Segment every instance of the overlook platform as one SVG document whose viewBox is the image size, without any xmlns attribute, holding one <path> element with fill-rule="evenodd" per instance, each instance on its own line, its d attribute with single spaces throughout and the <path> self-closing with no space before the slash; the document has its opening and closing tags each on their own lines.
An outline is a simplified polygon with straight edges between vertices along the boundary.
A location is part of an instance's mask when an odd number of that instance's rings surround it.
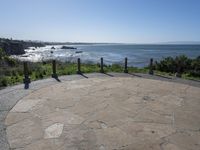
<svg viewBox="0 0 200 150">
<path fill-rule="evenodd" d="M 141 74 L 120 74 L 116 73 L 104 74 L 97 73 L 93 74 L 65 76 L 60 78 L 60 82 L 50 79 L 32 82 L 28 90 L 23 90 L 23 85 L 19 85 L 5 89 L 0 91 L 0 112 L 1 129 L 0 150 L 10 149 L 19 150 L 151 150 L 196 150 L 200 149 L 200 83 L 196 82 L 179 79 L 171 79 Z"/>
</svg>

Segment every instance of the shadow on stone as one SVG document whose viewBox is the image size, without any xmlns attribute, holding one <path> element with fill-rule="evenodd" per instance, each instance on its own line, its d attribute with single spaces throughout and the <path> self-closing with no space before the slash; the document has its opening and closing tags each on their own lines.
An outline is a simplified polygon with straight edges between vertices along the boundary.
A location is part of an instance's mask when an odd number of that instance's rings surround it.
<svg viewBox="0 0 200 150">
<path fill-rule="evenodd" d="M 61 80 L 59 79 L 57 74 L 55 73 L 53 73 L 52 75 L 52 79 L 53 77 L 56 81 L 61 82 Z"/>
<path fill-rule="evenodd" d="M 88 79 L 88 77 L 82 73 L 78 73 L 78 74 L 87 79 Z"/>
<path fill-rule="evenodd" d="M 107 73 L 104 72 L 103 74 L 108 75 L 106 76 L 114 77 L 114 75 Z"/>
<path fill-rule="evenodd" d="M 142 76 L 132 73 L 127 73 L 127 74 L 138 77 L 142 77 Z"/>
<path fill-rule="evenodd" d="M 173 78 L 161 75 L 156 74 L 155 76 L 156 76 L 168 79 L 172 79 Z"/>
<path fill-rule="evenodd" d="M 61 82 L 61 80 L 57 77 L 53 77 L 56 81 Z"/>
</svg>

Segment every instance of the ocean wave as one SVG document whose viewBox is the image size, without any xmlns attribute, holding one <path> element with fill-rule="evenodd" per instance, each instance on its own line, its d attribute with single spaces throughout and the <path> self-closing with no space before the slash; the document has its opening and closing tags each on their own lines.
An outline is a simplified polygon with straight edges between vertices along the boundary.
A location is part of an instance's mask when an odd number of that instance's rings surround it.
<svg viewBox="0 0 200 150">
<path fill-rule="evenodd" d="M 28 49 L 25 50 L 26 54 L 18 56 L 11 56 L 24 61 L 33 61 L 31 62 L 43 61 L 47 60 L 54 59 L 65 62 L 65 61 L 70 62 L 76 62 L 77 58 L 81 58 L 81 61 L 87 63 L 98 63 L 100 62 L 100 58 L 103 57 L 104 59 L 104 63 L 107 64 L 112 64 L 114 63 L 119 64 L 123 64 L 124 62 L 124 58 L 128 56 L 128 65 L 131 66 L 141 67 L 146 66 L 149 62 L 150 57 L 155 59 L 153 60 L 158 60 L 158 61 L 164 57 L 172 56 L 176 56 L 182 54 L 192 58 L 196 57 L 200 55 L 200 45 L 199 47 L 179 46 L 177 51 L 176 46 L 172 47 L 172 46 L 167 47 L 165 46 L 159 46 L 159 49 L 156 45 L 154 51 L 154 46 L 143 45 L 139 46 L 131 45 L 116 45 L 98 44 L 94 44 L 92 45 L 66 45 L 69 46 L 75 47 L 78 49 L 61 49 L 61 45 L 52 45 L 38 48 L 34 48 L 32 47 Z M 52 49 L 53 46 L 56 49 Z"/>
</svg>

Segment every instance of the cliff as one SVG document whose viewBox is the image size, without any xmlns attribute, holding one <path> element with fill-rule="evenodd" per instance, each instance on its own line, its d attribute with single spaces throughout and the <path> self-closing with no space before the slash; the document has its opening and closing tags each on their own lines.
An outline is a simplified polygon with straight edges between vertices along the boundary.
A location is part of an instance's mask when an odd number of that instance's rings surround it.
<svg viewBox="0 0 200 150">
<path fill-rule="evenodd" d="M 7 55 L 20 55 L 25 53 L 23 45 L 21 43 L 13 42 L 2 42 L 1 44 L 0 42 L 0 47 L 4 50 Z"/>
<path fill-rule="evenodd" d="M 29 41 L 13 40 L 0 38 L 0 48 L 2 48 L 8 56 L 9 55 L 20 55 L 25 54 L 24 48 L 25 49 L 29 47 L 41 47 L 45 46 L 45 44 L 38 42 Z"/>
</svg>

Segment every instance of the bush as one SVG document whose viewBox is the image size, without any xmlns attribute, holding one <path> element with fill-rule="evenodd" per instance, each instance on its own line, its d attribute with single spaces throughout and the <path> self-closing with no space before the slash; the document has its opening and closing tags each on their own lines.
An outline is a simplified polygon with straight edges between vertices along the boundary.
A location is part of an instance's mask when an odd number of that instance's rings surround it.
<svg viewBox="0 0 200 150">
<path fill-rule="evenodd" d="M 187 74 L 192 77 L 200 77 L 200 56 L 194 59 L 190 59 L 184 55 L 182 55 L 174 58 L 173 57 L 169 57 L 165 58 L 159 62 L 156 62 L 154 65 L 155 69 L 159 71 L 170 73 L 174 73 L 177 72 Z"/>
<path fill-rule="evenodd" d="M 180 55 L 182 56 L 178 56 L 175 58 L 176 72 L 184 73 L 191 69 L 191 59 L 188 58 L 184 55 Z"/>
<path fill-rule="evenodd" d="M 12 76 L 12 71 L 9 69 L 5 68 L 4 73 L 3 75 L 8 76 Z"/>
<path fill-rule="evenodd" d="M 200 77 L 200 71 L 191 70 L 193 71 L 189 71 L 189 76 L 192 77 Z"/>
<path fill-rule="evenodd" d="M 191 64 L 191 68 L 195 71 L 200 71 L 200 56 L 196 57 L 198 58 L 192 60 Z"/>
<path fill-rule="evenodd" d="M 3 60 L 4 55 L 5 57 L 5 52 L 1 47 L 0 50 L 0 60 Z"/>
<path fill-rule="evenodd" d="M 8 82 L 6 77 L 0 77 L 0 87 L 4 87 L 8 85 Z"/>
<path fill-rule="evenodd" d="M 155 69 L 161 71 L 165 72 L 169 72 L 174 73 L 176 70 L 176 68 L 177 70 L 175 61 L 172 57 L 168 57 L 166 58 L 165 58 L 158 63 L 158 61 L 155 65 Z"/>
<path fill-rule="evenodd" d="M 8 57 L 10 56 L 5 56 L 4 59 L 6 63 L 10 66 L 12 66 L 12 67 L 16 65 L 16 60 L 12 58 Z"/>
<path fill-rule="evenodd" d="M 40 73 L 39 76 L 40 79 L 43 79 L 44 77 L 42 73 Z"/>
</svg>

